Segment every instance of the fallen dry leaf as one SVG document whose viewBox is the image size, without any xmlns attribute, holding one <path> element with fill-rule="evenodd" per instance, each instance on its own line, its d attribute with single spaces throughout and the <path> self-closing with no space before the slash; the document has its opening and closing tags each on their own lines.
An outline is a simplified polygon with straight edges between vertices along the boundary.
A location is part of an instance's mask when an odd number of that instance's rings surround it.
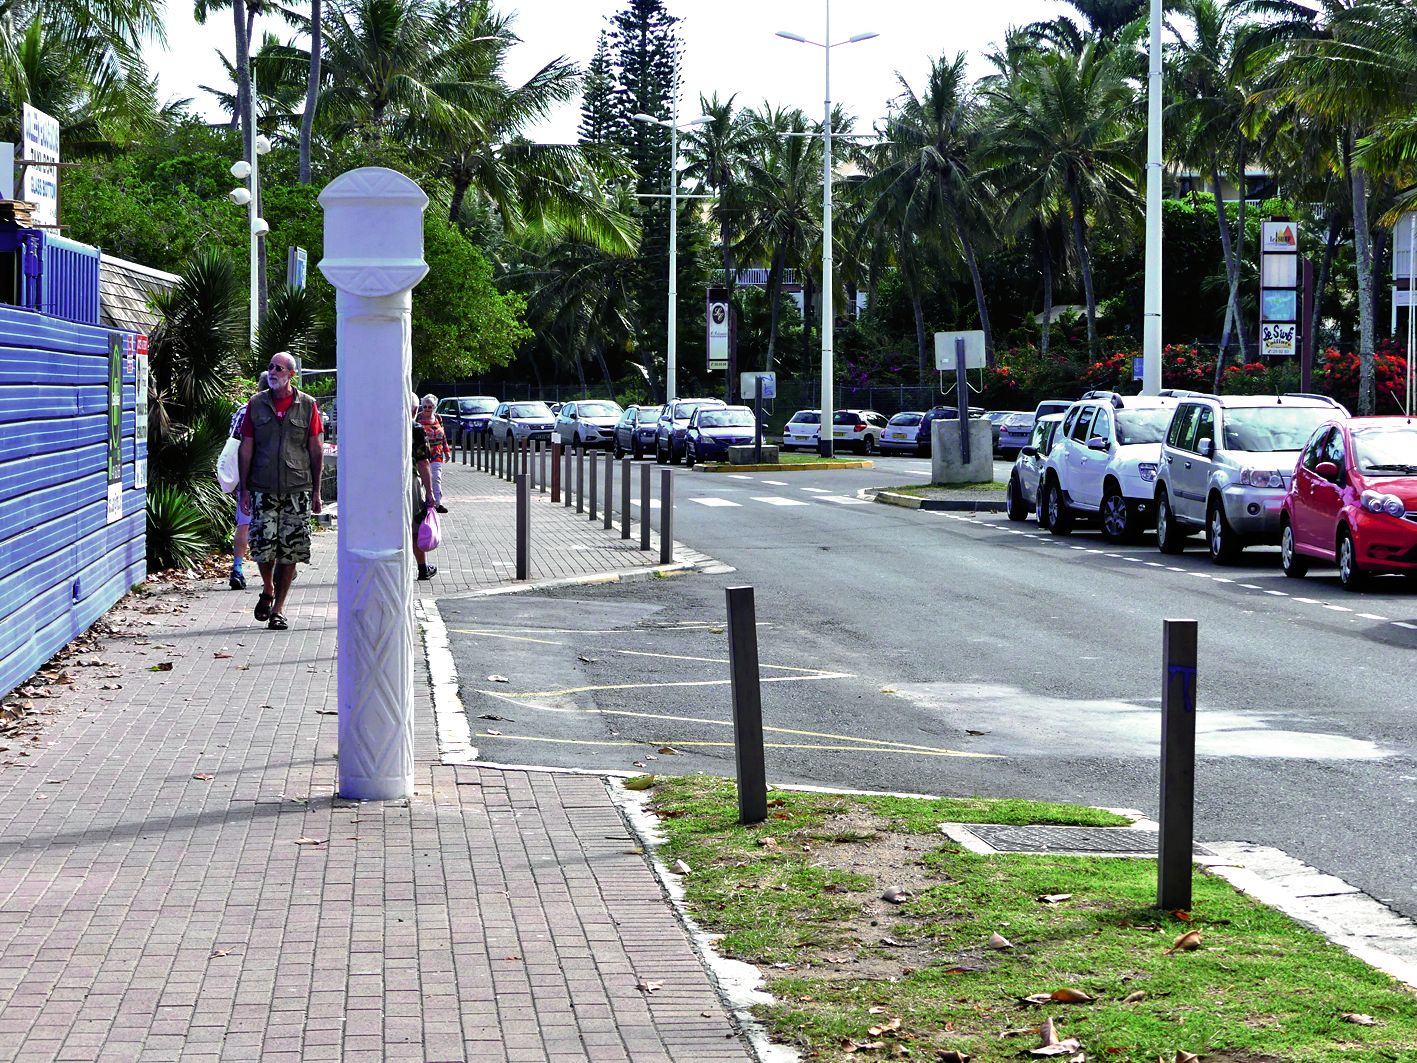
<svg viewBox="0 0 1417 1063">
<path fill-rule="evenodd" d="M 165 672 L 173 670 L 174 663 L 170 661 L 160 662 L 149 667 L 149 671 L 159 672 L 160 671 Z"/>
<path fill-rule="evenodd" d="M 231 950 L 224 948 L 216 948 L 211 951 L 210 958 L 217 958 L 224 957 L 230 954 Z"/>
<path fill-rule="evenodd" d="M 1127 995 L 1121 1003 L 1128 1004 L 1138 1003 L 1146 999 L 1147 993 L 1142 990 L 1137 990 Z"/>
<path fill-rule="evenodd" d="M 1174 1063 L 1196 1063 L 1200 1058 L 1198 1054 L 1193 1053 L 1182 1050 L 1178 1050 L 1175 1059 Z"/>
<path fill-rule="evenodd" d="M 1077 1004 L 1093 1002 L 1094 998 L 1084 991 L 1071 987 L 1064 987 L 1053 991 L 1050 995 L 1052 1000 L 1061 1003 Z"/>
<path fill-rule="evenodd" d="M 843 1046 L 843 1051 L 847 1053 L 854 1053 L 858 1051 L 876 1051 L 886 1048 L 885 1043 L 880 1041 L 864 1041 L 848 1040 Z"/>
<path fill-rule="evenodd" d="M 233 656 L 230 652 L 218 651 L 213 654 L 214 659 L 227 659 Z"/>
<path fill-rule="evenodd" d="M 664 987 L 661 982 L 640 979 L 636 984 L 635 988 L 646 994 L 650 994 Z"/>
<path fill-rule="evenodd" d="M 1369 1015 L 1360 1013 L 1346 1013 L 1340 1016 L 1341 1020 L 1348 1023 L 1364 1026 L 1376 1026 L 1381 1024 L 1375 1018 Z"/>
<path fill-rule="evenodd" d="M 622 784 L 626 789 L 636 791 L 641 791 L 649 789 L 655 784 L 655 776 L 652 774 L 635 776 L 623 780 Z"/>
<path fill-rule="evenodd" d="M 483 720 L 509 722 L 514 722 L 509 719 L 493 713 L 485 713 L 479 715 L 478 718 Z"/>
<path fill-rule="evenodd" d="M 881 944 L 892 947 L 908 947 L 906 943 L 893 938 L 893 937 L 886 936 L 880 939 Z"/>
<path fill-rule="evenodd" d="M 970 1056 L 966 1053 L 955 1050 L 941 1050 L 937 1057 L 937 1063 L 968 1063 Z"/>
<path fill-rule="evenodd" d="M 1169 949 L 1164 950 L 1164 955 L 1170 955 L 1177 952 L 1186 951 L 1194 951 L 1200 948 L 1202 941 L 1201 931 L 1192 930 L 1180 935 Z"/>
<path fill-rule="evenodd" d="M 989 940 L 989 947 L 998 950 L 1008 950 L 1014 947 L 1010 941 L 999 933 L 993 932 Z"/>
<path fill-rule="evenodd" d="M 1052 1045 L 1059 1042 L 1054 1022 L 1052 1018 L 1048 1017 L 1041 1025 L 1038 1030 L 1039 1035 L 1044 1046 Z"/>
<path fill-rule="evenodd" d="M 210 773 L 196 773 L 192 775 L 192 779 L 199 781 L 210 781 L 214 779 L 214 775 Z"/>
<path fill-rule="evenodd" d="M 882 896 L 882 899 L 889 903 L 898 905 L 903 904 L 912 899 L 913 895 L 908 891 L 898 887 L 889 887 Z"/>
<path fill-rule="evenodd" d="M 888 1023 L 873 1026 L 868 1029 L 868 1035 L 873 1038 L 880 1037 L 883 1033 L 892 1032 L 899 1029 L 901 1025 L 901 1019 L 897 1016 L 890 1019 Z"/>
<path fill-rule="evenodd" d="M 1062 1041 L 1031 1050 L 1029 1054 L 1039 1057 L 1049 1057 L 1067 1055 L 1071 1056 L 1081 1051 L 1081 1043 L 1075 1038 L 1069 1038 Z"/>
<path fill-rule="evenodd" d="M 679 859 L 674 862 L 671 869 L 674 873 L 683 876 L 691 874 L 691 867 L 683 859 Z"/>
<path fill-rule="evenodd" d="M 1072 899 L 1072 894 L 1050 894 L 1041 896 L 1037 899 L 1043 903 L 1052 905 L 1061 903 Z"/>
<path fill-rule="evenodd" d="M 658 748 L 657 752 L 662 755 L 680 755 L 680 751 L 671 746 L 666 745 Z"/>
<path fill-rule="evenodd" d="M 1192 922 L 1194 917 L 1188 912 L 1184 910 L 1173 910 L 1170 914 L 1175 918 L 1184 922 Z"/>
<path fill-rule="evenodd" d="M 295 840 L 295 844 L 303 846 L 320 846 L 325 844 L 328 839 L 319 839 L 307 837 L 302 837 Z"/>
<path fill-rule="evenodd" d="M 868 1008 L 868 1014 L 875 1015 L 885 1014 L 888 1009 L 882 1006 L 872 1006 Z"/>
<path fill-rule="evenodd" d="M 488 736 L 499 736 L 503 734 L 500 730 L 488 728 L 485 732 Z"/>
<path fill-rule="evenodd" d="M 771 851 L 777 851 L 780 847 L 776 838 L 770 837 L 765 837 L 757 840 L 757 844 L 762 848 Z"/>
<path fill-rule="evenodd" d="M 503 683 L 509 683 L 510 681 L 508 677 L 496 674 L 491 674 L 486 677 L 488 682 Z"/>
</svg>

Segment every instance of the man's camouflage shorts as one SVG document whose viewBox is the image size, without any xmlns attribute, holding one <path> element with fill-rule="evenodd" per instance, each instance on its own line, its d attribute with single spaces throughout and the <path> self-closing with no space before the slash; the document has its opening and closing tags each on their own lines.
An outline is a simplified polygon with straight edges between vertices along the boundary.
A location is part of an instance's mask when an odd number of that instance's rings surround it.
<svg viewBox="0 0 1417 1063">
<path fill-rule="evenodd" d="M 253 493 L 250 541 L 252 558 L 259 564 L 288 564 L 309 563 L 311 555 L 311 531 L 310 492 L 302 492 L 286 495 L 277 495 L 259 491 Z"/>
</svg>

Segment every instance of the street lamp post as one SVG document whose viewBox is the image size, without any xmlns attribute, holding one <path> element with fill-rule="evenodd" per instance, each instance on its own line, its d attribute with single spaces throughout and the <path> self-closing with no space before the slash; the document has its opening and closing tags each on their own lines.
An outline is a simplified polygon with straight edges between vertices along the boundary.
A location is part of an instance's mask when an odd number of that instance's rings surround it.
<svg viewBox="0 0 1417 1063">
<path fill-rule="evenodd" d="M 259 188 L 259 158 L 270 151 L 270 140 L 258 134 L 254 137 L 252 157 L 249 161 L 242 159 L 232 164 L 229 171 L 236 179 L 247 183 L 249 187 L 237 187 L 227 194 L 234 204 L 248 207 L 250 270 L 249 283 L 250 291 L 249 340 L 253 350 L 256 343 L 260 312 L 259 263 L 259 238 L 269 232 L 269 226 L 260 215 Z M 254 102 L 256 95 L 254 71 L 251 76 L 251 102 L 249 120 L 254 131 L 256 114 Z"/>
<path fill-rule="evenodd" d="M 633 116 L 634 120 L 663 126 L 670 130 L 671 138 L 669 194 L 670 205 L 669 222 L 669 250 L 665 401 L 672 402 L 677 396 L 677 215 L 678 187 L 678 163 L 677 136 L 681 126 L 678 121 L 678 104 L 676 98 L 673 118 L 666 120 L 641 112 Z M 682 129 L 711 123 L 712 118 L 701 116 L 684 123 Z"/>
<path fill-rule="evenodd" d="M 823 42 L 812 41 L 800 35 L 778 30 L 777 36 L 800 43 L 811 44 L 822 48 L 825 59 L 824 75 L 823 168 L 823 229 L 821 331 L 821 408 L 818 449 L 821 456 L 830 458 L 833 453 L 832 427 L 834 410 L 833 381 L 833 336 L 834 332 L 832 222 L 832 121 L 830 83 L 830 55 L 833 48 L 874 38 L 879 35 L 873 32 L 862 33 L 838 42 L 831 42 L 830 17 L 830 0 L 824 0 L 825 16 L 825 31 Z"/>
<path fill-rule="evenodd" d="M 1143 352 L 1143 395 L 1157 395 L 1162 387 L 1162 174 L 1162 0 L 1150 0 L 1150 19 L 1148 125 L 1148 154 L 1146 194 L 1145 278 Z"/>
</svg>

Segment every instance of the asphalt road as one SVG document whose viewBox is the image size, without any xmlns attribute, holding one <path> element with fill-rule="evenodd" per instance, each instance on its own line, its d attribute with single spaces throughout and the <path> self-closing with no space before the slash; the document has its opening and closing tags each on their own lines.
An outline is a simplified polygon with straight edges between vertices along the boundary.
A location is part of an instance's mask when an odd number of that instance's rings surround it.
<svg viewBox="0 0 1417 1063">
<path fill-rule="evenodd" d="M 723 587 L 755 587 L 770 779 L 779 781 L 930 793 L 1018 796 L 1157 810 L 1162 619 L 1187 616 L 1200 622 L 1196 830 L 1200 838 L 1273 844 L 1417 917 L 1410 840 L 1417 763 L 1410 675 L 1417 638 L 1417 583 L 1383 579 L 1358 596 L 1342 590 L 1327 569 L 1298 582 L 1282 576 L 1276 549 L 1254 549 L 1236 567 L 1216 568 L 1198 545 L 1178 558 L 1161 556 L 1151 543 L 1116 549 L 1088 530 L 1061 540 L 1001 516 L 908 511 L 861 501 L 860 489 L 927 479 L 928 462 L 887 458 L 875 470 L 739 475 L 685 473 L 677 478 L 676 538 L 735 567 L 736 572 L 442 603 L 477 745 L 487 761 L 732 775 L 733 756 Z"/>
</svg>

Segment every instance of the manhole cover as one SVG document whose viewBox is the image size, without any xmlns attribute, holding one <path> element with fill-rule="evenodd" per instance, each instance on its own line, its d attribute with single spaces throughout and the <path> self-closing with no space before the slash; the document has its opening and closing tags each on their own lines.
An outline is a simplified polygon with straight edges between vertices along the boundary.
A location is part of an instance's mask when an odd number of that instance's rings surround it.
<svg viewBox="0 0 1417 1063">
<path fill-rule="evenodd" d="M 1160 835 L 1155 831 L 1115 828 L 1036 826 L 984 825 L 970 824 L 966 829 L 996 850 L 1001 852 L 1095 854 L 1156 857 Z M 1197 855 L 1210 856 L 1215 854 L 1197 844 L 1193 849 Z"/>
</svg>

